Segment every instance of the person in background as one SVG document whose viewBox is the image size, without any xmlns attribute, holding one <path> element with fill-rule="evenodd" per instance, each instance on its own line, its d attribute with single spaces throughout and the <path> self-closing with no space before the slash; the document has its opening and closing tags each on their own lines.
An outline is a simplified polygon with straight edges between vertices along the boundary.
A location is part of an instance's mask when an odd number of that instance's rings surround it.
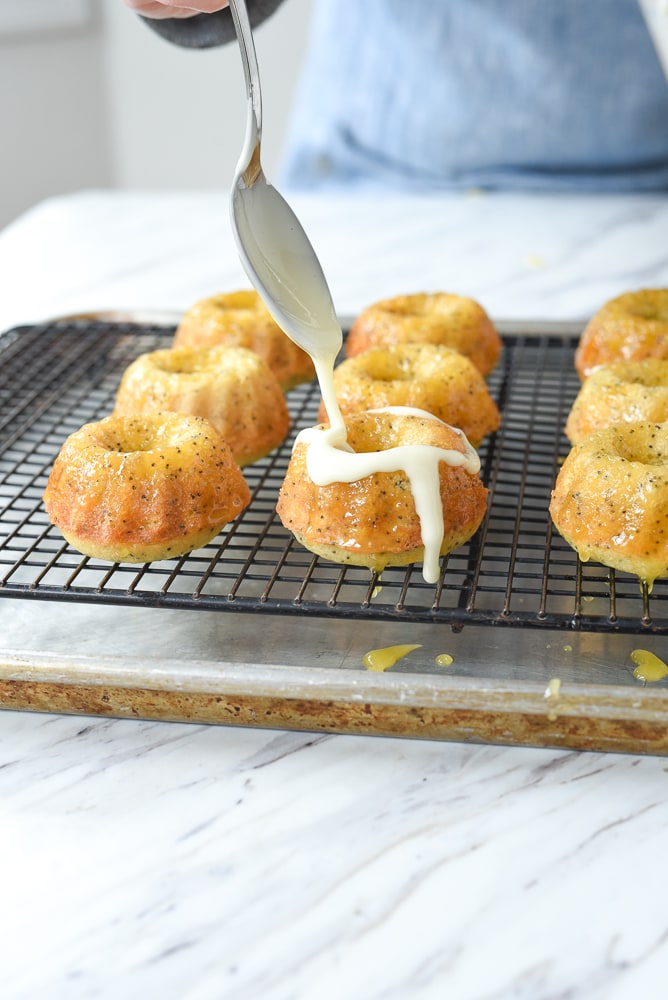
<svg viewBox="0 0 668 1000">
<path fill-rule="evenodd" d="M 471 188 L 532 191 L 668 191 L 668 84 L 637 0 L 352 0 L 316 0 L 308 49 L 293 108 L 278 179 L 281 187 L 296 190 L 390 190 L 420 193 Z M 227 3 L 191 0 L 186 4 L 122 0 L 168 41 L 195 48 L 223 44 L 235 38 Z M 252 24 L 257 27 L 280 5 L 281 0 L 246 0 Z"/>
</svg>

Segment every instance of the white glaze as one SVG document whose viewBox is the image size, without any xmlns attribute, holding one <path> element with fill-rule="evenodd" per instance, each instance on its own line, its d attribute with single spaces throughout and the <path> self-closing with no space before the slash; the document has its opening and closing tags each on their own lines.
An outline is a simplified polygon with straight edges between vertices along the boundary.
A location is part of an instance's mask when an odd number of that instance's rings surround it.
<svg viewBox="0 0 668 1000">
<path fill-rule="evenodd" d="M 355 453 L 348 446 L 345 427 L 341 425 L 336 427 L 319 427 L 304 429 L 296 440 L 307 444 L 306 464 L 309 476 L 316 485 L 327 486 L 337 482 L 353 482 L 380 472 L 392 472 L 403 471 L 409 479 L 417 514 L 420 521 L 422 540 L 424 547 L 423 576 L 428 583 L 435 583 L 440 575 L 439 558 L 440 550 L 446 528 L 444 521 L 439 479 L 439 463 L 444 462 L 453 467 L 463 467 L 470 475 L 477 475 L 480 469 L 480 458 L 459 428 L 449 428 L 459 435 L 465 448 L 465 452 L 426 445 L 401 446 L 373 452 Z M 449 426 L 430 413 L 416 408 L 395 406 L 371 411 L 391 413 L 400 416 L 411 416 L 434 421 L 445 426 Z"/>
</svg>

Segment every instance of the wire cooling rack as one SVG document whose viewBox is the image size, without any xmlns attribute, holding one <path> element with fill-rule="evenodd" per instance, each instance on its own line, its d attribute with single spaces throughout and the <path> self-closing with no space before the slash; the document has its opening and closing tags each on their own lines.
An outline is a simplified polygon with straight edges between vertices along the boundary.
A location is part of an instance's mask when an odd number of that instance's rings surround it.
<svg viewBox="0 0 668 1000">
<path fill-rule="evenodd" d="M 455 630 L 465 624 L 668 634 L 668 584 L 658 580 L 650 594 L 634 577 L 592 564 L 582 564 L 553 528 L 547 509 L 558 466 L 570 447 L 563 434 L 564 420 L 580 385 L 572 364 L 577 330 L 566 336 L 548 332 L 508 332 L 499 366 L 488 382 L 502 414 L 501 428 L 480 449 L 483 482 L 491 489 L 487 516 L 474 539 L 442 561 L 441 577 L 436 585 L 424 583 L 419 565 L 385 570 L 381 579 L 363 568 L 338 566 L 311 555 L 283 528 L 274 511 L 296 431 L 317 421 L 318 385 L 301 386 L 287 396 L 294 430 L 281 449 L 244 471 L 253 496 L 249 508 L 208 545 L 183 558 L 141 565 L 115 564 L 84 557 L 69 547 L 47 518 L 41 500 L 52 463 L 65 437 L 83 424 L 110 414 L 122 371 L 138 354 L 170 345 L 174 328 L 131 322 L 113 322 L 91 319 L 18 328 L 0 336 L 0 597 L 241 612 L 449 623 Z"/>
</svg>

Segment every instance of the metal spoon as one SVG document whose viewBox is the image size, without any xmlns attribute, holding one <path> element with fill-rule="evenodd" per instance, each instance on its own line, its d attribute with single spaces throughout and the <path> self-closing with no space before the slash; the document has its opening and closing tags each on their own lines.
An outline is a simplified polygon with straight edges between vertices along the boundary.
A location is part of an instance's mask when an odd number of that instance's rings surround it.
<svg viewBox="0 0 668 1000">
<path fill-rule="evenodd" d="M 242 264 L 275 320 L 288 336 L 314 358 L 317 370 L 323 364 L 333 363 L 342 343 L 342 334 L 327 283 L 317 256 L 297 217 L 279 192 L 266 180 L 261 163 L 262 106 L 259 73 L 253 37 L 245 0 L 230 0 L 229 4 L 238 40 L 244 71 L 248 101 L 248 113 L 244 146 L 236 170 L 230 201 L 231 221 Z"/>
</svg>

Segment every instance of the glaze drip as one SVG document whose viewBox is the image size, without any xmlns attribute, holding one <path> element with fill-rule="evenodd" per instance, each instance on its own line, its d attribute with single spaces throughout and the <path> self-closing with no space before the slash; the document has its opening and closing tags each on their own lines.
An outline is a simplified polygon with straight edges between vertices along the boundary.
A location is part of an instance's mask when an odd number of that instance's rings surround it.
<svg viewBox="0 0 668 1000">
<path fill-rule="evenodd" d="M 423 577 L 427 583 L 436 583 L 440 574 L 440 551 L 445 532 L 439 477 L 439 463 L 444 462 L 453 467 L 462 467 L 473 476 L 480 471 L 480 458 L 460 429 L 452 428 L 462 439 L 465 450 L 443 449 L 427 445 L 406 445 L 375 452 L 355 453 L 348 444 L 345 425 L 342 420 L 337 426 L 308 428 L 299 433 L 297 440 L 307 444 L 307 467 L 310 478 L 319 486 L 328 486 L 337 482 L 353 482 L 380 472 L 404 471 L 410 482 L 416 511 L 420 521 L 422 540 L 424 546 Z M 382 410 L 370 411 L 415 416 L 448 426 L 430 413 L 410 407 L 390 407 Z"/>
</svg>

